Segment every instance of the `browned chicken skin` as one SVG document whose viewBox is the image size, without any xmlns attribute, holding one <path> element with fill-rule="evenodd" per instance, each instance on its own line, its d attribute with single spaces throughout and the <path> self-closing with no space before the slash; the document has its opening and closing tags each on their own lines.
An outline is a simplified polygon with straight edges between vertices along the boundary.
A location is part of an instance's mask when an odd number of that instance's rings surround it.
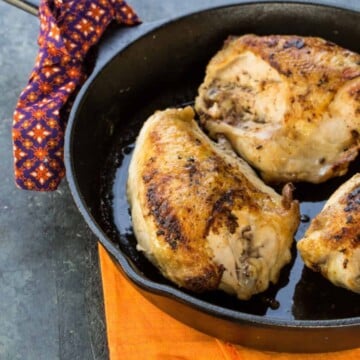
<svg viewBox="0 0 360 360">
<path fill-rule="evenodd" d="M 299 221 L 299 204 L 291 199 L 291 186 L 285 186 L 282 197 L 263 183 L 248 165 L 228 150 L 210 140 L 200 129 L 195 121 L 193 109 L 189 107 L 183 109 L 171 109 L 157 112 L 146 121 L 139 135 L 129 169 L 128 196 L 131 207 L 133 226 L 140 250 L 159 268 L 162 274 L 180 286 L 197 292 L 219 289 L 235 294 L 241 299 L 249 299 L 252 295 L 265 290 L 271 282 L 276 282 L 281 269 L 290 259 L 290 249 Z"/>
<path fill-rule="evenodd" d="M 297 247 L 306 265 L 310 268 L 315 271 L 321 272 L 323 276 L 336 285 L 346 288 L 355 292 L 360 293 L 360 174 L 356 174 L 336 190 L 334 194 L 330 197 L 322 211 L 313 220 L 303 239 L 298 242 Z"/>
<path fill-rule="evenodd" d="M 295 181 L 305 181 L 320 183 L 332 177 L 342 175 L 347 171 L 348 165 L 358 154 L 360 142 L 360 55 L 344 49 L 332 43 L 319 38 L 280 35 L 268 36 L 245 35 L 240 37 L 232 37 L 227 40 L 223 48 L 211 60 L 207 68 L 205 80 L 200 87 L 195 107 L 203 124 L 215 138 L 219 133 L 225 135 L 235 149 L 246 161 L 259 170 L 264 179 L 272 182 Z"/>
</svg>

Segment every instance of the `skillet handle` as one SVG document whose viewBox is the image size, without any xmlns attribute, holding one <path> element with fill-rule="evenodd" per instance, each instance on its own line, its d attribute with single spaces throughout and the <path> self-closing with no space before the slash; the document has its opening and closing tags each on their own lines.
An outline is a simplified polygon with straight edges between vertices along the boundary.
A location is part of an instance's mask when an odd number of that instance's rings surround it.
<svg viewBox="0 0 360 360">
<path fill-rule="evenodd" d="M 33 0 L 3 0 L 13 6 L 17 7 L 22 10 L 32 15 L 36 16 L 38 15 L 39 1 Z"/>
</svg>

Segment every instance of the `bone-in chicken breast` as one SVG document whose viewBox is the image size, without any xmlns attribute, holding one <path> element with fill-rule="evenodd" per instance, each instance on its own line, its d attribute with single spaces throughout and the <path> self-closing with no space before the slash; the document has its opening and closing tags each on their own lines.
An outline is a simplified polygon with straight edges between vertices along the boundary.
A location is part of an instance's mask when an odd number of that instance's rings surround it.
<svg viewBox="0 0 360 360">
<path fill-rule="evenodd" d="M 329 199 L 320 213 L 313 220 L 303 239 L 298 242 L 297 247 L 306 265 L 313 270 L 320 272 L 326 278 L 336 285 L 360 293 L 360 174 L 356 174 L 349 180 L 339 187 Z"/>
<path fill-rule="evenodd" d="M 347 171 L 348 165 L 358 154 L 360 141 L 360 55 L 319 38 L 280 35 L 276 36 L 266 36 L 246 35 L 239 37 L 232 37 L 227 40 L 223 48 L 211 60 L 207 67 L 205 79 L 199 90 L 195 106 L 202 122 L 212 135 L 224 134 L 239 154 L 260 172 L 264 179 L 271 182 L 304 181 L 319 183 L 335 176 L 343 175 Z"/>
<path fill-rule="evenodd" d="M 194 119 L 194 112 L 190 106 L 183 109 L 171 109 L 157 112 L 146 121 L 138 137 L 129 170 L 128 193 L 134 230 L 138 243 L 138 247 L 160 270 L 163 275 L 181 287 L 197 292 L 219 289 L 235 294 L 241 299 L 248 299 L 253 295 L 266 289 L 270 282 L 276 282 L 281 269 L 290 259 L 290 249 L 299 221 L 298 203 L 292 200 L 290 185 L 285 186 L 282 197 L 258 178 L 249 166 L 224 147 L 211 141 L 200 129 Z"/>
</svg>

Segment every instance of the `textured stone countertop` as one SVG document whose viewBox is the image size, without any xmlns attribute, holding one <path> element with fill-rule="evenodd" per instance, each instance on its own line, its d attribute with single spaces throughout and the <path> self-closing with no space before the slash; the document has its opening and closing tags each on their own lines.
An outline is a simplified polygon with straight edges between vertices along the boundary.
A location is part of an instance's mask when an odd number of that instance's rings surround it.
<svg viewBox="0 0 360 360">
<path fill-rule="evenodd" d="M 20 92 L 25 85 L 34 62 L 37 49 L 38 20 L 33 16 L 27 14 L 0 1 L 0 180 L 0 359 L 5 360 L 108 359 L 103 310 L 101 282 L 98 265 L 96 239 L 89 230 L 73 202 L 66 181 L 54 193 L 38 193 L 23 191 L 16 189 L 13 182 L 11 131 L 12 113 Z M 204 0 L 200 1 L 188 0 L 152 0 L 128 0 L 145 22 L 172 17 L 207 6 L 221 4 L 227 2 L 219 0 Z M 360 6 L 358 0 L 347 0 L 346 4 Z M 340 3 L 334 0 L 333 4 Z"/>
</svg>

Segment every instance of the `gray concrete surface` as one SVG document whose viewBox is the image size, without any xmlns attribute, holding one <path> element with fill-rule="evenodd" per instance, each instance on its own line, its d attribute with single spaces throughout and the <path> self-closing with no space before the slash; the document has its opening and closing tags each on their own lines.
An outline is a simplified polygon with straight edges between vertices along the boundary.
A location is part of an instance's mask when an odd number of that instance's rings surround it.
<svg viewBox="0 0 360 360">
<path fill-rule="evenodd" d="M 13 183 L 11 133 L 12 113 L 19 94 L 25 84 L 33 64 L 37 48 L 36 40 L 38 31 L 38 23 L 37 19 L 0 1 L 0 205 L 0 360 L 41 360 L 108 359 L 105 332 L 101 284 L 97 259 L 96 240 L 87 227 L 73 202 L 65 180 L 57 191 L 44 194 L 17 190 Z M 181 0 L 152 1 L 146 0 L 133 0 L 128 2 L 137 10 L 143 21 L 152 21 L 164 18 L 171 18 L 183 13 L 209 5 L 217 5 L 225 2 L 219 0 L 207 1 Z M 345 4 L 360 6 L 359 0 L 348 0 Z"/>
</svg>

